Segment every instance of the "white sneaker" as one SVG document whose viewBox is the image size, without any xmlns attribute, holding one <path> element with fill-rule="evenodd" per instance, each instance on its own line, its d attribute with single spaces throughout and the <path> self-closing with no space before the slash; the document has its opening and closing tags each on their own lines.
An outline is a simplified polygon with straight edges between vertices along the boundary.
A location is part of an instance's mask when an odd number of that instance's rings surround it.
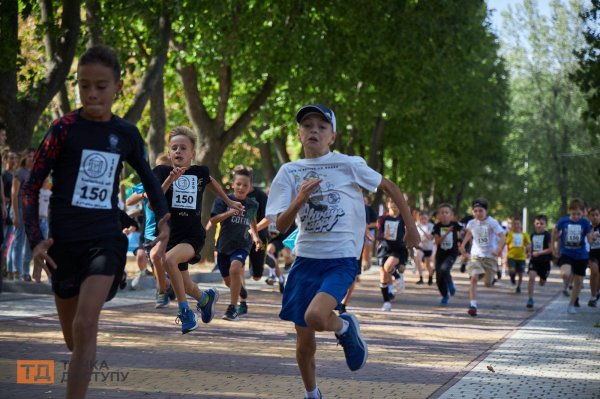
<svg viewBox="0 0 600 399">
<path fill-rule="evenodd" d="M 404 291 L 405 288 L 404 273 L 400 273 L 400 277 L 401 278 L 397 279 L 398 285 L 398 291 L 400 292 Z"/>
<path fill-rule="evenodd" d="M 145 271 L 139 271 L 135 278 L 132 280 L 131 285 L 131 289 L 134 290 L 138 289 L 140 284 L 140 280 L 144 278 L 145 278 Z"/>
<path fill-rule="evenodd" d="M 384 303 L 381 309 L 383 311 L 390 312 L 392 310 L 392 306 L 390 302 L 384 302 Z"/>
<path fill-rule="evenodd" d="M 577 312 L 576 307 L 572 305 L 569 305 L 567 311 L 570 314 L 576 314 Z"/>
</svg>

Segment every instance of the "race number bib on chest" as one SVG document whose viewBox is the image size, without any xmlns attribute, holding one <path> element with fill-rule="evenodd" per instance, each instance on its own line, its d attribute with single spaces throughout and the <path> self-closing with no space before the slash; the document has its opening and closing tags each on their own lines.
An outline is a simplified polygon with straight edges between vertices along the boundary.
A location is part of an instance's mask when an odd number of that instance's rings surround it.
<svg viewBox="0 0 600 399">
<path fill-rule="evenodd" d="M 78 207 L 96 209 L 112 209 L 111 201 L 115 176 L 120 160 L 120 155 L 118 154 L 92 150 L 83 150 L 74 192 L 72 199 L 72 205 Z"/>
<path fill-rule="evenodd" d="M 453 246 L 453 235 L 452 233 L 448 233 L 448 234 L 441 243 L 441 249 L 446 250 L 450 250 Z M 441 232 L 442 236 L 451 229 L 447 228 L 441 228 Z"/>
<path fill-rule="evenodd" d="M 173 183 L 172 190 L 173 188 L 172 206 L 173 208 L 186 209 L 196 209 L 198 188 L 198 180 L 197 176 L 191 175 L 182 175 Z"/>
<path fill-rule="evenodd" d="M 521 234 L 513 234 L 512 239 L 512 246 L 515 247 L 522 247 L 523 245 L 523 235 Z"/>
<path fill-rule="evenodd" d="M 487 226 L 481 226 L 477 228 L 477 244 L 482 247 L 484 247 L 490 245 L 490 243 L 489 230 Z"/>
<path fill-rule="evenodd" d="M 582 237 L 582 225 L 569 224 L 567 227 L 566 236 L 566 247 L 568 248 L 577 249 L 581 247 Z"/>
<path fill-rule="evenodd" d="M 397 239 L 399 223 L 399 221 L 385 221 L 384 228 L 384 239 L 388 240 L 393 241 Z"/>
<path fill-rule="evenodd" d="M 543 250 L 544 240 L 544 236 L 538 235 L 534 236 L 533 237 L 532 243 L 533 249 L 531 249 L 535 252 L 539 252 Z"/>
</svg>

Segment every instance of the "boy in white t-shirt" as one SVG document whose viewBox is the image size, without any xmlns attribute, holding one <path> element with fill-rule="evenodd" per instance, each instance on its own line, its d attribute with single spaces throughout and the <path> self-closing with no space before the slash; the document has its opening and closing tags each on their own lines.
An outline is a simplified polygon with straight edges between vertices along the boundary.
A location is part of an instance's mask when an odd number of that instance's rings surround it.
<svg viewBox="0 0 600 399">
<path fill-rule="evenodd" d="M 297 112 L 296 119 L 299 124 L 298 135 L 303 147 L 305 158 L 282 166 L 272 183 L 266 213 L 268 218 L 274 221 L 279 231 L 286 231 L 295 220 L 299 228 L 295 249 L 297 257 L 290 271 L 283 295 L 283 303 L 280 318 L 294 322 L 297 334 L 296 357 L 306 391 L 305 398 L 320 398 L 321 394 L 317 386 L 315 367 L 316 342 L 315 331 L 334 331 L 344 350 L 347 364 L 352 371 L 363 368 L 368 354 L 367 345 L 361 336 L 358 321 L 353 314 L 347 313 L 337 316 L 333 311 L 339 304 L 354 280 L 358 269 L 366 222 L 365 211 L 361 188 L 374 192 L 379 187 L 383 188 L 397 204 L 403 217 L 410 221 L 410 210 L 400 189 L 394 184 L 369 167 L 362 158 L 330 152 L 330 147 L 336 138 L 336 124 L 334 112 L 322 105 L 306 105 Z M 408 224 L 406 236 L 407 247 L 413 247 L 419 244 L 419 236 L 415 224 Z"/>
<path fill-rule="evenodd" d="M 465 258 L 470 258 L 466 269 L 470 277 L 470 287 L 469 291 L 470 303 L 468 310 L 468 314 L 474 317 L 477 316 L 476 289 L 478 280 L 483 277 L 485 286 L 490 287 L 494 280 L 498 268 L 497 259 L 503 249 L 505 242 L 505 234 L 501 225 L 493 218 L 487 215 L 488 202 L 484 199 L 475 199 L 472 204 L 472 211 L 474 218 L 468 222 L 466 229 L 466 233 L 460 248 L 461 255 Z M 465 247 L 472 238 L 473 242 L 470 254 L 465 251 Z"/>
</svg>

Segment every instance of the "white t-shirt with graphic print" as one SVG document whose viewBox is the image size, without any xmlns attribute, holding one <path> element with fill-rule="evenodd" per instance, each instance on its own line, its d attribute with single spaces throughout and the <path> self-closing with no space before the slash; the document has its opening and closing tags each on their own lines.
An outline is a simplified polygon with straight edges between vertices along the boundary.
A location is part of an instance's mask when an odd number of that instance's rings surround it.
<svg viewBox="0 0 600 399">
<path fill-rule="evenodd" d="M 498 234 L 504 233 L 504 230 L 500 224 L 492 217 L 488 216 L 484 221 L 480 221 L 473 219 L 469 221 L 466 227 L 472 233 L 472 242 L 471 255 L 478 257 L 493 257 L 492 252 L 496 249 L 498 241 Z"/>
<path fill-rule="evenodd" d="M 305 180 L 321 178 L 322 182 L 296 216 L 296 224 L 300 227 L 295 248 L 298 256 L 320 259 L 329 259 L 351 257 L 359 257 L 362 249 L 366 224 L 365 208 L 361 188 L 371 192 L 375 191 L 382 181 L 382 176 L 367 165 L 363 158 L 331 152 L 319 158 L 303 159 L 285 164 L 281 167 L 272 183 L 267 204 L 266 215 L 270 220 L 275 221 L 278 215 L 287 209 L 292 201 L 298 194 L 301 183 Z"/>
</svg>

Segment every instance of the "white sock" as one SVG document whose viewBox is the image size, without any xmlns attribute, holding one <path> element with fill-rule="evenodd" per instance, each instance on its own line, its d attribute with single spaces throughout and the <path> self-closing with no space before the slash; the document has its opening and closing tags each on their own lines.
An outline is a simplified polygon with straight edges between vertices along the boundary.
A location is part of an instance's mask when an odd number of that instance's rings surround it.
<svg viewBox="0 0 600 399">
<path fill-rule="evenodd" d="M 283 273 L 279 278 L 279 282 L 283 283 L 284 282 L 284 278 Z"/>
<path fill-rule="evenodd" d="M 349 324 L 349 323 L 347 320 L 343 319 L 342 318 L 342 322 L 343 324 L 340 330 L 335 332 L 338 336 L 344 335 L 343 334 L 348 330 Z"/>
<path fill-rule="evenodd" d="M 306 395 L 305 396 L 306 398 L 315 399 L 320 399 L 320 392 L 317 385 L 313 391 L 306 391 Z"/>
<path fill-rule="evenodd" d="M 276 277 L 275 270 L 274 268 L 270 268 L 269 273 L 269 277 L 275 279 Z"/>
<path fill-rule="evenodd" d="M 476 300 L 471 300 L 470 302 L 470 306 L 475 307 L 476 309 L 477 305 Z"/>
</svg>

